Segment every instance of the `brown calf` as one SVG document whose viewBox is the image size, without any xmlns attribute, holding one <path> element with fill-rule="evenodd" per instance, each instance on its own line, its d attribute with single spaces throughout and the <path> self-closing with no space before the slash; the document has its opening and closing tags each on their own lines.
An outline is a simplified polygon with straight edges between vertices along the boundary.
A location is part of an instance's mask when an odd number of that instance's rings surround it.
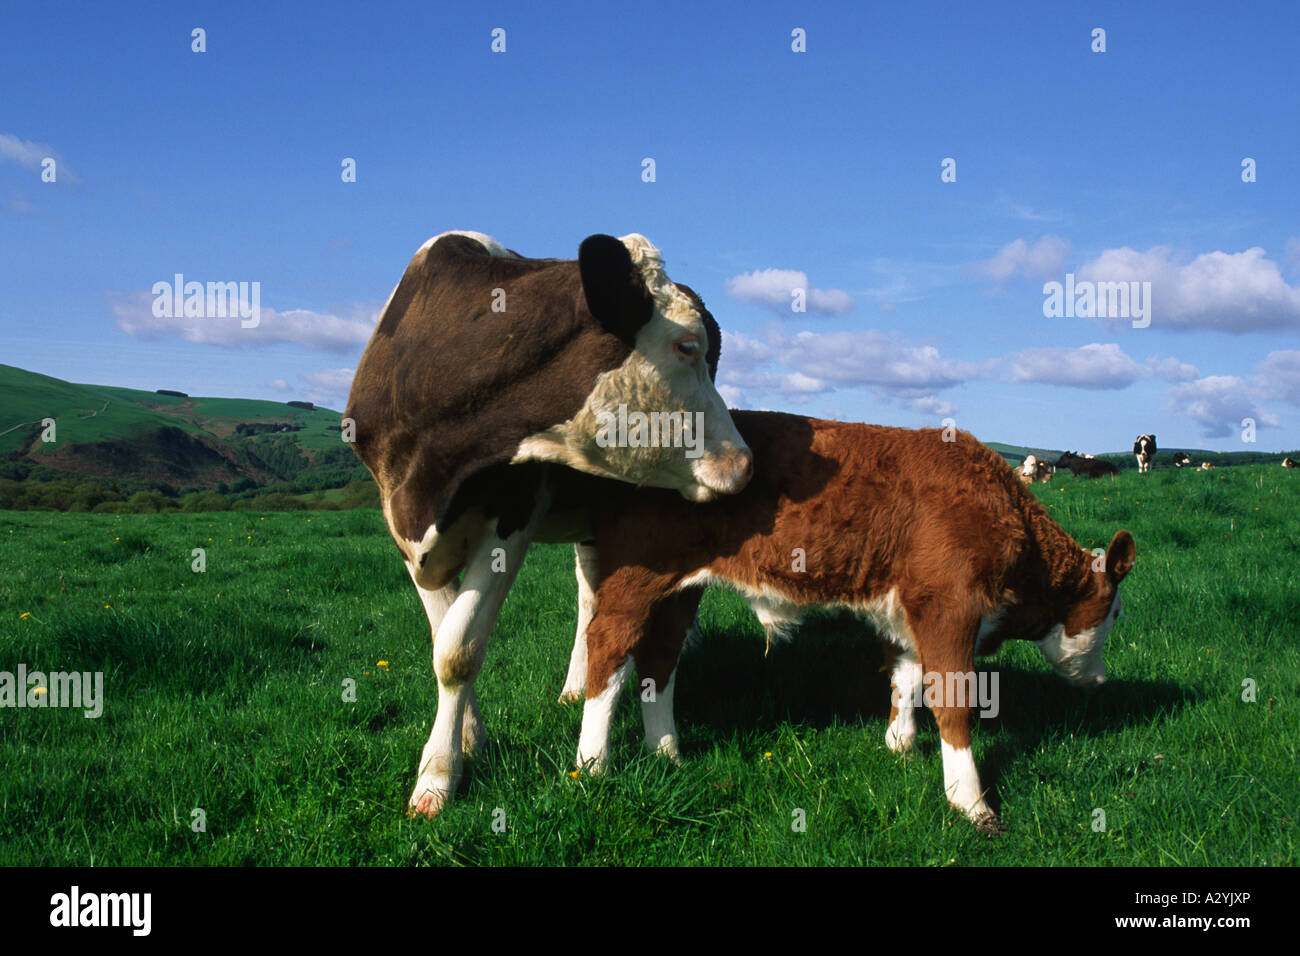
<svg viewBox="0 0 1300 956">
<path fill-rule="evenodd" d="M 776 413 L 732 412 L 734 422 L 755 454 L 756 475 L 744 492 L 699 506 L 665 493 L 611 486 L 596 515 L 595 610 L 586 634 L 586 701 L 577 762 L 599 772 L 607 765 L 609 725 L 617 695 L 634 659 L 642 682 L 653 680 L 654 700 L 643 703 L 647 748 L 677 758 L 671 699 L 678 652 L 707 582 L 726 582 L 745 596 L 770 634 L 794 624 L 802 606 L 817 604 L 848 607 L 865 615 L 889 642 L 894 692 L 886 743 L 896 753 L 911 748 L 916 732 L 912 712 L 923 685 L 941 734 L 946 796 L 984 830 L 1002 826 L 985 802 L 970 748 L 971 705 L 962 688 L 974 689 L 974 655 L 991 652 L 1007 638 L 1034 640 L 1059 673 L 1078 686 L 1104 681 L 1103 644 L 1120 608 L 1118 585 L 1134 564 L 1135 545 L 1127 530 L 1116 533 L 1103 561 L 1078 545 L 1019 483 L 1003 459 L 967 433 L 904 429 L 816 420 Z"/>
</svg>

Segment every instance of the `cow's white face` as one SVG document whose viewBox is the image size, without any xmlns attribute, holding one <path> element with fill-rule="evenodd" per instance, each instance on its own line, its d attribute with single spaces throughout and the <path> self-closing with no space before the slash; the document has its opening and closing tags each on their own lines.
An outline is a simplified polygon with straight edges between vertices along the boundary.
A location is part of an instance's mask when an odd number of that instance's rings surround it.
<svg viewBox="0 0 1300 956">
<path fill-rule="evenodd" d="M 1090 686 L 1104 683 L 1106 671 L 1103 651 L 1106 639 L 1119 613 L 1121 601 L 1117 588 L 1108 610 L 1101 620 L 1072 634 L 1067 634 L 1063 624 L 1056 625 L 1037 645 L 1059 675 L 1075 686 Z"/>
<path fill-rule="evenodd" d="M 724 402 L 710 378 L 706 360 L 708 340 L 703 318 L 693 301 L 665 276 L 659 251 L 640 234 L 621 237 L 653 298 L 653 316 L 637 333 L 632 351 L 621 367 L 601 374 L 582 409 L 570 420 L 524 441 L 515 457 L 552 459 L 589 473 L 677 491 L 690 500 L 703 501 L 742 490 L 752 474 L 752 453 L 732 422 Z"/>
</svg>

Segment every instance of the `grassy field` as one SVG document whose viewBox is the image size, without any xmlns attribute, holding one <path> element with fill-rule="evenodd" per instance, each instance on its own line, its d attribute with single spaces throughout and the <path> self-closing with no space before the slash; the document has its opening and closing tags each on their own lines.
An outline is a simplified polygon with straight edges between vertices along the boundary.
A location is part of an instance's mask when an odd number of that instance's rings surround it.
<svg viewBox="0 0 1300 956">
<path fill-rule="evenodd" d="M 945 804 L 935 723 L 921 713 L 917 754 L 895 758 L 883 745 L 889 693 L 880 647 L 864 625 L 843 614 L 813 614 L 792 642 L 763 655 L 762 630 L 734 594 L 711 590 L 702 609 L 704 644 L 682 658 L 676 713 L 685 763 L 679 768 L 641 754 L 640 717 L 629 693 L 615 721 L 612 774 L 603 780 L 570 777 L 581 712 L 556 703 L 576 622 L 571 549 L 537 546 L 502 612 L 478 686 L 490 743 L 469 769 L 460 798 L 432 823 L 403 814 L 436 705 L 427 622 L 377 513 L 102 515 L 0 512 L 0 669 L 103 671 L 105 705 L 98 720 L 64 709 L 0 709 L 0 864 L 921 864 L 1294 865 L 1300 861 L 1297 689 L 1300 685 L 1296 582 L 1300 565 L 1300 477 L 1274 466 L 1060 481 L 1034 490 L 1083 546 L 1103 547 L 1120 526 L 1136 535 L 1138 566 L 1124 584 L 1124 612 L 1106 648 L 1111 682 L 1093 691 L 1074 690 L 1055 677 L 1034 648 L 1015 642 L 981 665 L 1001 673 L 1001 714 L 975 726 L 975 756 L 1009 832 L 986 839 Z M 192 571 L 192 548 L 206 549 L 206 571 Z M 356 703 L 342 700 L 347 679 L 356 681 Z M 1257 685 L 1257 701 L 1242 701 L 1247 678 Z M 806 830 L 792 829 L 796 809 L 804 811 Z"/>
</svg>

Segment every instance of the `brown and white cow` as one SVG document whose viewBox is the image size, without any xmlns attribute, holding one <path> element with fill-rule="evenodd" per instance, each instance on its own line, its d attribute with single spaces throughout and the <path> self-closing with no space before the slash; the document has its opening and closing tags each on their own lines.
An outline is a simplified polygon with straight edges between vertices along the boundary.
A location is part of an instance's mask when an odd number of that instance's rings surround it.
<svg viewBox="0 0 1300 956">
<path fill-rule="evenodd" d="M 1027 485 L 1035 482 L 1044 483 L 1049 482 L 1053 475 L 1053 470 L 1050 464 L 1038 460 L 1035 455 L 1031 454 L 1025 457 L 1021 466 L 1015 469 L 1015 475 L 1022 483 Z"/>
<path fill-rule="evenodd" d="M 596 475 L 672 491 L 696 502 L 743 489 L 752 471 L 752 455 L 736 430 L 708 372 L 717 357 L 717 326 L 696 294 L 667 277 L 660 252 L 643 236 L 591 236 L 582 242 L 577 260 L 522 258 L 481 233 L 452 232 L 432 238 L 417 251 L 386 305 L 357 369 L 343 423 L 355 429 L 354 449 L 378 482 L 385 519 L 431 622 L 439 701 L 433 728 L 422 755 L 410 810 L 432 817 L 454 793 L 463 769 L 463 752 L 476 749 L 485 737 L 473 687 L 493 623 L 532 540 L 582 541 L 588 533 L 581 502 L 568 501 L 552 481 L 556 463 Z M 676 417 L 675 442 L 609 441 L 609 421 L 631 413 Z"/>
<path fill-rule="evenodd" d="M 1289 457 L 1284 457 L 1280 465 L 1285 468 L 1293 468 L 1297 467 L 1297 463 Z"/>
<path fill-rule="evenodd" d="M 678 749 L 672 707 L 676 663 L 685 630 L 708 582 L 728 583 L 746 597 L 770 635 L 792 626 L 804 605 L 836 605 L 860 612 L 888 641 L 894 693 L 885 743 L 896 753 L 910 749 L 915 738 L 914 701 L 923 685 L 940 729 L 946 797 L 984 830 L 1002 826 L 987 805 L 970 749 L 971 701 L 958 692 L 930 695 L 930 689 L 974 685 L 974 658 L 1013 638 L 1032 640 L 1059 674 L 1077 686 L 1104 681 L 1103 644 L 1120 610 L 1119 584 L 1135 563 L 1135 545 L 1128 531 L 1116 532 L 1103 561 L 1078 545 L 1019 483 L 1002 457 L 963 431 L 947 442 L 939 429 L 913 430 L 807 419 L 784 414 L 732 411 L 734 420 L 760 463 L 746 490 L 706 505 L 693 505 L 658 492 L 613 492 L 603 500 L 596 519 L 595 609 L 586 633 L 586 696 L 577 763 L 600 772 L 607 765 L 609 728 L 614 705 L 631 664 L 659 690 L 642 705 L 647 749 L 676 758 Z"/>
</svg>

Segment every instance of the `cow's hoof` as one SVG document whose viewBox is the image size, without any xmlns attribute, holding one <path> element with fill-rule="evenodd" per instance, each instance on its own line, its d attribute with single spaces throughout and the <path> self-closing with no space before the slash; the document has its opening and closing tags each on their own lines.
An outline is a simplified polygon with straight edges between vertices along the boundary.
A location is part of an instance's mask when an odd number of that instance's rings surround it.
<svg viewBox="0 0 1300 956">
<path fill-rule="evenodd" d="M 443 809 L 451 798 L 452 791 L 422 780 L 417 785 L 410 799 L 407 814 L 411 818 L 422 817 L 432 819 Z"/>
<path fill-rule="evenodd" d="M 977 831 L 989 837 L 994 837 L 1006 833 L 1006 827 L 997 815 L 989 810 L 974 818 L 973 822 Z"/>
<path fill-rule="evenodd" d="M 885 740 L 888 749 L 895 754 L 902 754 L 912 751 L 916 735 L 915 730 L 907 734 L 900 734 L 892 723 L 886 731 Z"/>
<path fill-rule="evenodd" d="M 564 704 L 577 703 L 583 700 L 584 692 L 582 688 L 574 689 L 566 687 L 562 691 L 558 699 L 559 703 Z"/>
</svg>

